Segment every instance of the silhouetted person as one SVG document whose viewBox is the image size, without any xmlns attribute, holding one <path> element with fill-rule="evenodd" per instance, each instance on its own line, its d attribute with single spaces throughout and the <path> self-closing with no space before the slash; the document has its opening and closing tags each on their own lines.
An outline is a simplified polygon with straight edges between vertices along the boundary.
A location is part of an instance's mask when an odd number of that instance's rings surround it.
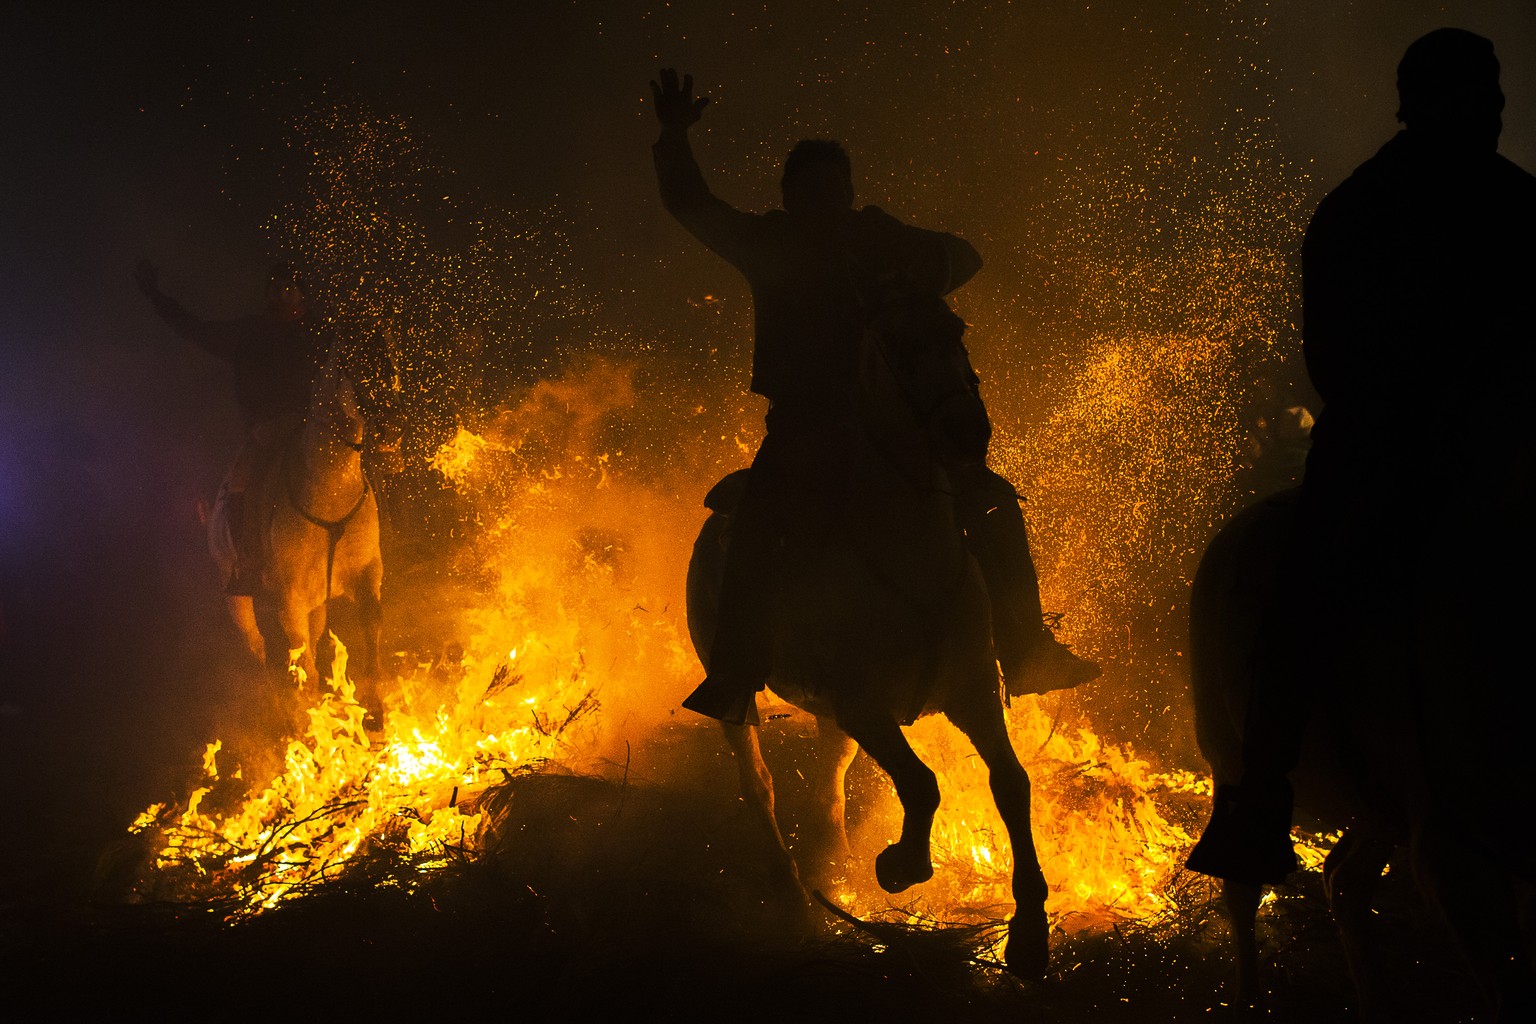
<svg viewBox="0 0 1536 1024">
<path fill-rule="evenodd" d="M 756 321 L 750 390 L 769 400 L 764 437 L 735 514 L 706 679 L 684 702 L 684 707 L 728 722 L 754 721 L 756 692 L 764 687 L 772 669 L 771 607 L 774 595 L 777 544 L 827 532 L 845 501 L 846 465 L 856 432 L 853 406 L 863 334 L 868 314 L 862 298 L 881 283 L 894 281 L 939 297 L 967 282 L 982 265 L 974 247 L 954 235 L 911 227 L 873 206 L 855 209 L 850 161 L 838 142 L 819 139 L 798 142 L 785 162 L 781 184 L 784 209 L 756 215 L 735 209 L 711 193 L 691 152 L 687 132 L 709 101 L 693 95 L 692 78 L 664 68 L 652 88 L 661 131 L 653 152 L 663 204 L 692 234 L 743 274 L 751 288 Z M 995 641 L 1008 691 L 1017 694 L 1072 687 L 1099 674 L 1097 667 L 1074 656 L 1055 639 L 1043 621 L 1036 578 L 1016 491 L 979 461 L 958 474 L 957 510 L 992 596 Z"/>
<path fill-rule="evenodd" d="M 1312 433 L 1285 576 L 1253 667 L 1241 784 L 1217 791 L 1212 820 L 1189 859 L 1189 867 L 1214 876 L 1256 883 L 1277 882 L 1296 867 L 1289 832 L 1293 802 L 1288 776 L 1299 759 L 1303 735 L 1315 701 L 1351 682 L 1330 670 L 1360 637 L 1411 650 L 1414 630 L 1425 628 L 1427 588 L 1444 579 L 1424 550 L 1433 533 L 1438 483 L 1475 481 L 1477 454 L 1509 443 L 1482 427 L 1478 406 L 1497 380 L 1530 354 L 1532 325 L 1531 291 L 1536 279 L 1536 179 L 1497 153 L 1503 105 L 1498 63 L 1489 40 L 1459 29 L 1439 29 L 1411 44 L 1398 67 L 1401 131 L 1319 204 L 1303 244 L 1304 355 L 1309 375 L 1324 404 Z M 1405 430 L 1405 410 L 1435 409 L 1432 426 Z"/>
<path fill-rule="evenodd" d="M 246 513 L 245 491 L 255 485 L 283 443 L 300 429 L 307 411 L 311 384 L 325 357 L 324 347 L 310 321 L 308 300 L 296 270 L 285 262 L 273 267 L 266 288 L 267 306 L 263 312 L 228 321 L 206 321 L 196 317 L 159 289 L 157 269 L 146 260 L 136 268 L 135 279 L 160 316 L 180 335 L 230 365 L 234 390 L 246 437 L 227 478 L 227 510 L 237 558 L 226 589 L 230 595 L 253 595 L 259 585 L 261 539 L 259 516 Z"/>
</svg>

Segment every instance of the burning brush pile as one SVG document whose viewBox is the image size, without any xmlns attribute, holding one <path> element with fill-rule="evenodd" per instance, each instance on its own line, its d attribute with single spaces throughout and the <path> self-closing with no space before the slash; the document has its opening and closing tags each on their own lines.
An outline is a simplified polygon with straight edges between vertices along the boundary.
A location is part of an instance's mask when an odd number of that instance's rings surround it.
<svg viewBox="0 0 1536 1024">
<path fill-rule="evenodd" d="M 679 772 L 661 749 L 666 735 L 698 733 L 711 750 L 723 747 L 711 723 L 675 710 L 699 672 L 683 619 L 682 578 L 706 486 L 741 457 L 735 431 L 703 426 L 687 457 L 657 460 L 633 365 L 595 359 L 561 379 L 538 384 L 497 412 L 481 434 L 461 428 L 431 462 L 467 527 L 461 544 L 443 555 L 449 587 L 401 596 L 404 616 L 429 605 L 457 630 L 424 657 L 404 656 L 386 695 L 382 730 L 368 732 L 341 654 L 323 680 L 289 679 L 306 707 L 302 729 L 284 740 L 281 768 L 256 779 L 245 765 L 228 764 L 218 739 L 206 747 L 203 781 L 185 798 L 148 807 L 132 826 L 150 859 L 132 887 L 133 900 L 200 904 L 235 922 L 344 883 L 407 890 L 517 843 L 538 844 L 538 834 L 506 834 L 506 794 L 538 775 L 580 776 L 619 788 L 666 785 Z M 1162 928 L 1190 909 L 1180 866 L 1209 798 L 1206 778 L 1189 770 L 1169 770 L 1096 732 L 1069 696 L 1017 700 L 1008 712 L 1014 739 L 1034 783 L 1034 823 L 1042 864 L 1053 889 L 1048 908 L 1061 931 L 1076 934 L 1129 923 Z M 920 923 L 973 924 L 999 921 L 1009 913 L 1010 852 L 979 761 L 955 729 L 933 718 L 911 729 L 914 746 L 940 776 L 943 802 L 935 828 L 936 876 L 899 907 L 852 875 L 847 891 L 831 895 L 847 913 Z M 882 775 L 853 795 L 848 813 L 855 854 L 868 860 L 899 831 L 900 806 Z M 780 704 L 766 707 L 767 729 L 807 730 L 807 716 Z M 720 813 L 736 805 L 726 792 Z"/>
</svg>

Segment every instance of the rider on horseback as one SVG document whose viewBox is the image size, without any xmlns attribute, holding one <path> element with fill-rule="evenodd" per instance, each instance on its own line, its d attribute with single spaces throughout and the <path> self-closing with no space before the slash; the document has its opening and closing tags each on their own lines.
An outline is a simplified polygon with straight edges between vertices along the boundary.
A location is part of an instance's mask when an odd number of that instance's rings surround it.
<svg viewBox="0 0 1536 1024">
<path fill-rule="evenodd" d="M 688 709 L 729 722 L 755 722 L 755 693 L 764 687 L 772 669 L 770 615 L 777 544 L 817 536 L 829 529 L 847 499 L 845 465 L 854 444 L 854 395 L 862 334 L 868 315 L 863 299 L 878 285 L 896 280 L 925 293 L 942 296 L 969 280 L 982 264 L 974 248 L 956 236 L 908 226 L 873 206 L 855 210 L 850 163 L 840 144 L 829 140 L 803 140 L 789 153 L 781 182 L 784 210 L 757 215 L 736 210 L 711 193 L 692 154 L 686 133 L 710 100 L 693 96 L 692 78 L 664 68 L 652 86 L 661 133 L 653 151 L 663 204 L 692 234 L 745 275 L 756 307 L 751 391 L 768 398 L 767 430 L 735 512 L 707 678 L 683 703 Z M 1039 693 L 1078 685 L 1098 675 L 1098 667 L 1077 657 L 1055 639 L 1045 622 L 1018 497 L 1012 486 L 984 465 L 984 445 L 971 463 L 950 467 L 959 519 L 990 591 L 996 648 L 1009 694 Z"/>
<path fill-rule="evenodd" d="M 266 288 L 267 308 L 261 313 L 229 321 L 205 321 L 190 314 L 180 303 L 159 290 L 157 269 L 146 260 L 135 269 L 136 282 L 159 314 L 178 334 L 231 365 L 235 395 L 247 436 L 226 479 L 226 506 L 236 557 L 226 589 L 231 596 L 253 595 L 260 584 L 261 518 L 246 508 L 245 491 L 254 486 L 283 444 L 301 428 L 308 405 L 311 385 L 325 357 L 324 346 L 309 322 L 309 303 L 298 273 L 288 262 L 273 266 Z"/>
<path fill-rule="evenodd" d="M 1313 433 L 1284 575 L 1252 667 L 1240 784 L 1218 788 L 1211 822 L 1187 861 L 1192 870 L 1253 885 L 1281 881 L 1296 865 L 1289 833 L 1293 801 L 1288 777 L 1297 763 L 1313 705 L 1349 682 L 1338 668 L 1352 638 L 1369 635 L 1376 644 L 1411 642 L 1420 608 L 1404 603 L 1424 587 L 1423 542 L 1434 528 L 1431 491 L 1404 504 L 1405 482 L 1425 476 L 1425 455 L 1444 480 L 1467 472 L 1467 458 L 1448 444 L 1498 451 L 1499 438 L 1472 435 L 1478 397 L 1493 374 L 1514 372 L 1509 363 L 1528 354 L 1530 282 L 1536 279 L 1536 179 L 1497 153 L 1503 104 L 1498 62 L 1489 40 L 1459 29 L 1439 29 L 1411 44 L 1397 69 L 1402 131 L 1320 203 L 1303 242 L 1304 355 L 1309 374 L 1324 404 Z M 1405 451 L 1400 440 L 1399 404 L 1445 397 L 1447 421 L 1435 427 L 1443 445 Z"/>
</svg>

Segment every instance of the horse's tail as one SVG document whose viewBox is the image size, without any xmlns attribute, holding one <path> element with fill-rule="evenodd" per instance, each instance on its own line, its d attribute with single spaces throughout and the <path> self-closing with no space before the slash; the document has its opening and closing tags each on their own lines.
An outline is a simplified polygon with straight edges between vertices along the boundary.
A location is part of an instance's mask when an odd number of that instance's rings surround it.
<svg viewBox="0 0 1536 1024">
<path fill-rule="evenodd" d="M 745 487 L 749 470 L 743 469 L 729 474 L 714 485 L 703 502 L 710 512 L 696 540 L 688 566 L 686 586 L 686 615 L 691 641 L 698 656 L 707 671 L 709 654 L 714 638 L 730 518 L 740 500 Z"/>
</svg>

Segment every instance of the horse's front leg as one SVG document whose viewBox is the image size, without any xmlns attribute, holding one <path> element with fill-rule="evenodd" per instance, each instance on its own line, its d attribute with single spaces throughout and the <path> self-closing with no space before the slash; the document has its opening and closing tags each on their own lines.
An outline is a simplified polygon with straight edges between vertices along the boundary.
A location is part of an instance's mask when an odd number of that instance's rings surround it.
<svg viewBox="0 0 1536 1024">
<path fill-rule="evenodd" d="M 915 754 L 891 712 L 875 708 L 850 708 L 840 706 L 837 710 L 839 725 L 890 777 L 903 808 L 903 822 L 900 838 L 877 856 L 875 865 L 877 881 L 886 892 L 897 893 L 931 878 L 933 874 L 930 845 L 932 822 L 939 804 L 939 792 L 936 775 Z"/>
<path fill-rule="evenodd" d="M 1398 1019 L 1376 980 L 1379 976 L 1376 944 L 1371 939 L 1374 895 L 1393 852 L 1391 844 L 1358 835 L 1354 830 L 1348 830 L 1327 857 L 1322 870 L 1325 893 L 1339 931 L 1349 969 L 1360 999 L 1362 1021 L 1380 1021 Z"/>
<path fill-rule="evenodd" d="M 285 675 L 277 684 L 281 695 L 279 711 L 289 719 L 290 727 L 302 734 L 307 726 L 304 711 L 312 703 L 319 684 L 315 646 L 310 633 L 311 614 L 308 607 L 289 593 L 284 596 L 277 610 L 278 624 L 289 655 Z M 294 679 L 295 669 L 299 678 Z"/>
<path fill-rule="evenodd" d="M 328 610 L 326 602 L 322 600 L 320 604 L 309 612 L 307 630 L 309 645 L 314 655 L 313 659 L 316 673 L 323 673 L 326 680 L 330 680 L 335 668 L 334 660 L 336 652 L 335 638 L 328 631 Z M 321 680 L 315 675 L 311 675 L 310 679 L 318 687 Z"/>
<path fill-rule="evenodd" d="M 1037 857 L 1031 828 L 1029 779 L 1012 746 L 995 688 L 988 686 L 985 693 L 967 694 L 945 709 L 946 716 L 970 739 L 988 768 L 990 785 L 994 800 L 1009 835 L 1014 861 L 1012 887 L 1016 908 L 1010 923 L 1003 957 L 1010 971 L 1020 976 L 1039 978 L 1049 967 L 1049 922 L 1044 905 L 1049 891 Z"/>
</svg>

